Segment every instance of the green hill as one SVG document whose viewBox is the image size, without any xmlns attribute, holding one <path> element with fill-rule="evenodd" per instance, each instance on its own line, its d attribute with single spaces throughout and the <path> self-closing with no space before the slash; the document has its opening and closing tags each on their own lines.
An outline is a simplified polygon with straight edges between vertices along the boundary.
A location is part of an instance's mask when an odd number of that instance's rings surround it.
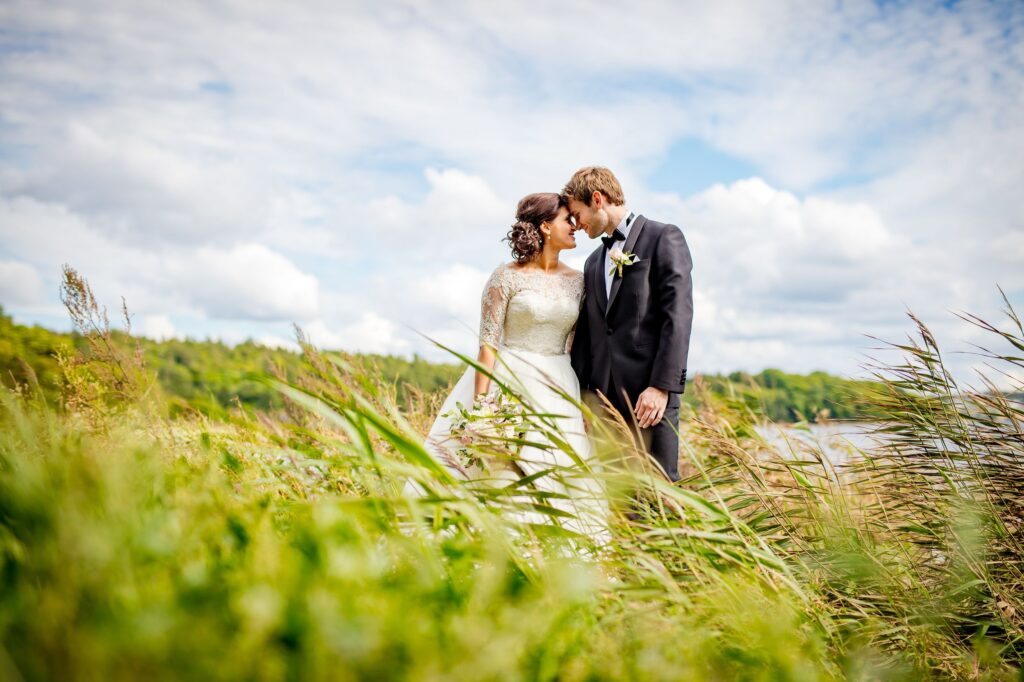
<svg viewBox="0 0 1024 682">
<path fill-rule="evenodd" d="M 160 386 L 177 409 L 189 407 L 211 415 L 221 414 L 236 403 L 260 410 L 276 410 L 284 407 L 280 394 L 257 378 L 269 373 L 293 379 L 301 366 L 300 354 L 286 350 L 269 348 L 250 341 L 233 346 L 215 341 L 185 340 L 155 341 L 114 332 L 113 337 L 118 344 L 138 344 L 147 367 L 156 373 Z M 713 394 L 737 401 L 772 420 L 792 422 L 826 416 L 835 419 L 863 419 L 872 416 L 864 400 L 873 383 L 848 380 L 821 372 L 799 375 L 768 369 L 756 374 L 705 375 L 701 378 Z M 63 379 L 57 356 L 87 351 L 88 343 L 79 333 L 58 333 L 42 327 L 18 325 L 0 307 L 0 382 L 7 386 L 38 384 L 47 398 L 56 403 Z M 400 399 L 405 400 L 415 391 L 428 393 L 447 389 L 462 371 L 458 364 L 431 363 L 419 357 L 411 358 L 366 354 L 354 356 L 359 362 L 374 365 L 385 379 L 395 384 Z M 694 391 L 689 387 L 683 401 L 695 406 Z"/>
</svg>

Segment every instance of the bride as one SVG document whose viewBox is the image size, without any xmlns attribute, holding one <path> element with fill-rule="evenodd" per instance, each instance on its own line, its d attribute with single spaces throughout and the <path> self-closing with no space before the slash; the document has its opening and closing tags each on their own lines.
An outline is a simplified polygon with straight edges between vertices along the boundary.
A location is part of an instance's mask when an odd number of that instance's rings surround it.
<svg viewBox="0 0 1024 682">
<path fill-rule="evenodd" d="M 426 448 L 460 478 L 488 479 L 494 484 L 515 485 L 530 476 L 529 487 L 551 495 L 536 499 L 571 515 L 561 522 L 567 529 L 592 536 L 605 536 L 608 504 L 601 486 L 588 468 L 593 462 L 593 447 L 585 432 L 578 379 L 571 366 L 569 350 L 584 291 L 583 273 L 560 262 L 559 252 L 576 247 L 573 224 L 564 198 L 555 193 L 536 193 L 525 196 L 517 205 L 516 220 L 507 236 L 515 262 L 500 265 L 488 279 L 482 294 L 478 365 L 487 368 L 496 381 L 471 365 L 445 401 L 426 439 Z M 466 415 L 483 406 L 493 412 L 495 405 L 507 405 L 509 392 L 528 413 L 512 439 L 524 443 L 505 465 L 496 457 L 466 458 Z M 551 523 L 551 517 L 533 510 L 516 514 L 525 523 Z"/>
</svg>

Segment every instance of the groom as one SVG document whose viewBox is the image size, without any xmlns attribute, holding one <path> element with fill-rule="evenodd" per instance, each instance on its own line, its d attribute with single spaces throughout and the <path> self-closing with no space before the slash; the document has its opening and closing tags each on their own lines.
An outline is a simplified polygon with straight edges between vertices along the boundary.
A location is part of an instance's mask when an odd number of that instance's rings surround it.
<svg viewBox="0 0 1024 682">
<path fill-rule="evenodd" d="M 563 189 L 578 230 L 585 230 L 591 239 L 601 237 L 602 243 L 587 259 L 584 270 L 585 296 L 571 351 L 572 363 L 582 390 L 601 391 L 629 424 L 634 412 L 645 447 L 672 481 L 678 481 L 678 420 L 680 395 L 684 390 L 693 310 L 690 253 L 681 230 L 674 225 L 657 222 L 628 210 L 621 187 L 613 172 L 601 166 L 578 169 Z"/>
</svg>

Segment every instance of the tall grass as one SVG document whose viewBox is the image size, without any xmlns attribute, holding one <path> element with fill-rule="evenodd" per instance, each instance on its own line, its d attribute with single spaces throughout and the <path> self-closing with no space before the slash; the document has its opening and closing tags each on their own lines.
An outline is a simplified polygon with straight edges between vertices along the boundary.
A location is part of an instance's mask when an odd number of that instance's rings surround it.
<svg viewBox="0 0 1024 682">
<path fill-rule="evenodd" d="M 918 339 L 900 347 L 905 360 L 878 371 L 887 389 L 875 399 L 884 416 L 878 449 L 848 466 L 835 466 L 819 451 L 781 453 L 758 437 L 747 409 L 701 393 L 700 408 L 682 424 L 683 482 L 673 486 L 656 474 L 630 439 L 629 425 L 591 420 L 601 460 L 527 477 L 467 481 L 432 457 L 421 441 L 438 407 L 437 396 L 421 396 L 402 411 L 394 388 L 353 357 L 318 352 L 302 340 L 309 368 L 296 382 L 266 376 L 290 401 L 285 420 L 239 409 L 229 421 L 165 418 L 145 379 L 69 397 L 63 410 L 9 391 L 0 399 L 0 679 L 709 679 L 1017 679 L 1021 662 L 1021 405 L 1000 392 L 962 389 L 948 372 L 927 328 L 918 326 Z M 542 475 L 569 481 L 600 477 L 613 504 L 608 534 L 579 535 Z M 531 439 L 564 448 L 564 436 L 512 386 L 502 387 L 526 414 Z M 1020 367 L 1024 335 L 1017 326 L 984 326 L 1012 351 L 988 352 L 991 361 Z M 479 445 L 496 463 L 520 444 L 514 438 Z M 66 372 L 88 371 L 89 382 L 68 381 L 69 390 L 103 381 L 104 373 L 68 362 Z M 103 364 L 102 344 L 89 362 Z M 99 309 L 86 301 L 85 321 Z M 423 494 L 409 495 L 410 480 Z"/>
</svg>

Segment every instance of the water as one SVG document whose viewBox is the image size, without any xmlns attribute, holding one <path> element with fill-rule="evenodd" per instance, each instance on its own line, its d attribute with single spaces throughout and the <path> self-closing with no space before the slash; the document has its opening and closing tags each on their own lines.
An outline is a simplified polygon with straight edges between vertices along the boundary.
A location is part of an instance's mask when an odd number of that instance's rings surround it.
<svg viewBox="0 0 1024 682">
<path fill-rule="evenodd" d="M 764 424 L 756 427 L 758 433 L 781 453 L 794 458 L 806 459 L 810 449 L 816 446 L 835 464 L 843 464 L 863 456 L 860 451 L 867 451 L 876 448 L 878 443 L 868 434 L 876 425 L 871 423 L 845 422 L 846 423 L 833 422 L 825 424 L 813 424 L 799 427 L 783 424 Z"/>
</svg>

